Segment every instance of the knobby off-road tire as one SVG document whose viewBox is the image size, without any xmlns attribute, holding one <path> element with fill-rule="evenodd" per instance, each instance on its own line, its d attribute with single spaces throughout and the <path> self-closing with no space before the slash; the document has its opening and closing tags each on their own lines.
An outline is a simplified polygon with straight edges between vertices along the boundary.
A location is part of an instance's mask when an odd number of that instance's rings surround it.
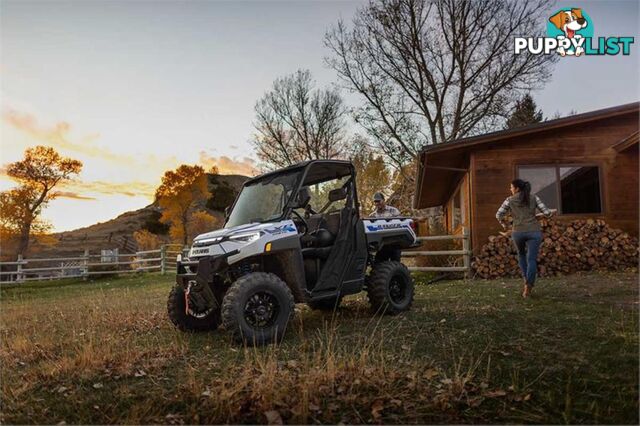
<svg viewBox="0 0 640 426">
<path fill-rule="evenodd" d="M 307 302 L 309 307 L 314 310 L 329 311 L 333 311 L 338 309 L 342 300 L 342 297 L 336 297 L 338 298 L 333 297 L 333 298 L 322 299 L 320 300 Z"/>
<path fill-rule="evenodd" d="M 376 264 L 367 280 L 367 290 L 369 301 L 374 312 L 383 314 L 395 315 L 408 310 L 413 302 L 414 292 L 414 283 L 409 271 L 405 265 L 396 261 L 386 261 Z"/>
<path fill-rule="evenodd" d="M 214 330 L 220 325 L 220 307 L 216 308 L 207 316 L 203 318 L 197 318 L 191 315 L 186 314 L 185 309 L 185 297 L 183 288 L 180 286 L 174 286 L 169 295 L 167 302 L 167 309 L 169 318 L 174 325 L 181 331 L 205 331 Z"/>
<path fill-rule="evenodd" d="M 261 272 L 254 272 L 241 277 L 231 285 L 223 300 L 222 307 L 222 322 L 225 329 L 229 331 L 237 342 L 257 346 L 280 342 L 285 334 L 288 324 L 294 313 L 295 304 L 293 296 L 286 283 L 274 274 Z"/>
</svg>

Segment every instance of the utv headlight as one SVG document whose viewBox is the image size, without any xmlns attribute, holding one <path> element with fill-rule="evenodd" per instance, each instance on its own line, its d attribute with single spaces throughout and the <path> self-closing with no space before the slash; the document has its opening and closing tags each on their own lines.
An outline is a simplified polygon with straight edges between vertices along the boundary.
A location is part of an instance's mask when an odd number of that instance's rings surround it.
<svg viewBox="0 0 640 426">
<path fill-rule="evenodd" d="M 253 232 L 255 233 L 241 234 L 228 237 L 230 241 L 233 241 L 247 243 L 252 242 L 260 238 L 260 232 Z"/>
<path fill-rule="evenodd" d="M 223 237 L 213 237 L 211 238 L 207 238 L 199 240 L 196 240 L 193 245 L 197 247 L 200 246 L 204 246 L 213 244 L 218 242 L 223 239 L 221 238 Z"/>
</svg>

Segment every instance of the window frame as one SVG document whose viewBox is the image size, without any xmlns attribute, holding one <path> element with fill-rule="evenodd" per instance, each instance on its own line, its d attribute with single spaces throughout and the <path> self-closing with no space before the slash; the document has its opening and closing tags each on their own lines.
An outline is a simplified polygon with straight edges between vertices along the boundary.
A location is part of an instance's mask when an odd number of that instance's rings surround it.
<svg viewBox="0 0 640 426">
<path fill-rule="evenodd" d="M 458 187 L 451 199 L 451 227 L 453 231 L 459 227 L 462 220 L 461 213 L 460 216 L 460 220 L 456 222 L 456 205 L 455 207 L 456 198 L 460 199 L 460 188 Z"/>
<path fill-rule="evenodd" d="M 602 164 L 597 162 L 588 163 L 571 163 L 559 162 L 547 163 L 525 162 L 519 162 L 514 165 L 514 176 L 519 179 L 519 168 L 555 168 L 555 182 L 557 186 L 556 197 L 556 203 L 558 207 L 558 215 L 571 217 L 572 216 L 584 217 L 593 216 L 602 216 L 606 214 L 606 208 L 603 175 L 603 168 Z M 600 206 L 600 212 L 596 213 L 569 213 L 565 214 L 562 210 L 562 190 L 560 176 L 560 168 L 566 168 L 569 167 L 596 167 L 598 171 Z"/>
<path fill-rule="evenodd" d="M 469 182 L 465 174 L 456 185 L 454 190 L 448 201 L 444 205 L 444 215 L 447 223 L 445 228 L 452 234 L 457 234 L 461 232 L 464 227 L 468 227 L 467 213 L 467 209 L 469 209 L 468 192 Z M 460 222 L 454 225 L 455 209 L 455 196 L 456 192 L 459 196 L 460 204 Z"/>
</svg>

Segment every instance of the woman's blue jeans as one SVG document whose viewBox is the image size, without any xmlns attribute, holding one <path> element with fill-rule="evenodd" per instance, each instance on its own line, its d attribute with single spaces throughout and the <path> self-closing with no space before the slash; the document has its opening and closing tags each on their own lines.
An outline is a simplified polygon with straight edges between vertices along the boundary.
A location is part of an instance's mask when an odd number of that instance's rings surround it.
<svg viewBox="0 0 640 426">
<path fill-rule="evenodd" d="M 515 244 L 518 254 L 519 265 L 523 276 L 525 278 L 528 285 L 533 286 L 535 282 L 537 273 L 537 258 L 539 249 L 542 239 L 542 231 L 529 231 L 525 232 L 512 232 L 512 238 Z"/>
</svg>

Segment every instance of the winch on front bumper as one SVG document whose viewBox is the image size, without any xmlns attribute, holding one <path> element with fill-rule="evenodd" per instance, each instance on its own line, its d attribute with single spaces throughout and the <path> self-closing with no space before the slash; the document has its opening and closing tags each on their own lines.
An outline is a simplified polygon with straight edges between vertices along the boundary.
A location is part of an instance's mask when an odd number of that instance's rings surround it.
<svg viewBox="0 0 640 426">
<path fill-rule="evenodd" d="M 235 255 L 239 252 L 237 250 L 215 256 L 206 256 L 192 260 L 188 259 L 177 259 L 177 266 L 176 283 L 186 289 L 191 281 L 201 284 L 207 284 L 213 282 L 215 274 L 222 274 L 227 271 L 229 266 L 227 262 L 228 257 Z"/>
<path fill-rule="evenodd" d="M 229 266 L 226 259 L 238 251 L 226 253 L 218 256 L 205 256 L 194 260 L 184 259 L 177 258 L 177 266 L 176 283 L 185 291 L 185 310 L 187 314 L 194 316 L 198 318 L 200 314 L 205 315 L 209 313 L 213 309 L 219 308 L 221 300 L 215 295 L 225 291 L 226 272 Z"/>
</svg>

